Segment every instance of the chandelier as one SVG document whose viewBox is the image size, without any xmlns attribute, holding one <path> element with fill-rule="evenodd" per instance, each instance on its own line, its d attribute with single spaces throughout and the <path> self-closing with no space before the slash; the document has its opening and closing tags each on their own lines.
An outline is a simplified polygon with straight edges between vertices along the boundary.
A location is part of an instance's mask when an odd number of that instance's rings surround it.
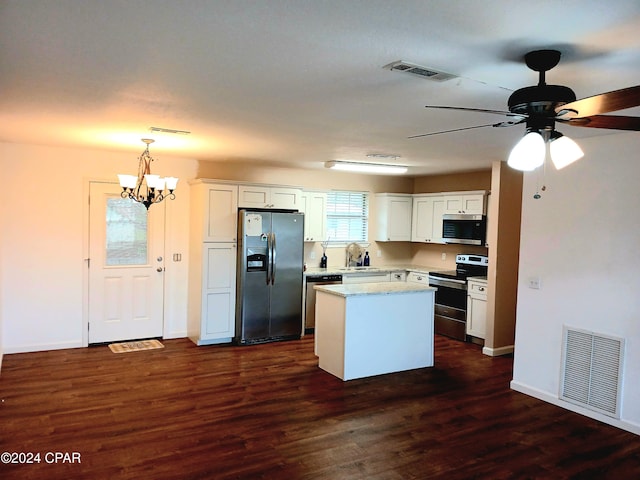
<svg viewBox="0 0 640 480">
<path fill-rule="evenodd" d="M 160 202 L 167 197 L 175 199 L 174 191 L 178 182 L 178 178 L 174 177 L 167 177 L 163 178 L 158 175 L 151 174 L 150 164 L 154 161 L 149 152 L 149 145 L 155 141 L 152 139 L 141 139 L 146 145 L 146 150 L 139 156 L 138 175 L 134 175 L 118 174 L 119 181 L 122 188 L 121 198 L 129 198 L 144 205 L 147 211 L 152 204 Z"/>
</svg>

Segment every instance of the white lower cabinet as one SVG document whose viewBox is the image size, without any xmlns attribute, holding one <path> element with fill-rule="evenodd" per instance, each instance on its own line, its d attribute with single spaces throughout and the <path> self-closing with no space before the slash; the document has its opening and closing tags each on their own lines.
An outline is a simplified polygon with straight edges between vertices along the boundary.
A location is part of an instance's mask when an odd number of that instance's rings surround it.
<svg viewBox="0 0 640 480">
<path fill-rule="evenodd" d="M 406 281 L 409 282 L 418 283 L 420 284 L 429 285 L 428 273 L 415 272 L 411 271 L 407 274 Z"/>
<path fill-rule="evenodd" d="M 395 282 L 405 282 L 407 278 L 407 272 L 403 270 L 401 271 L 394 271 L 390 272 L 390 281 Z"/>
<path fill-rule="evenodd" d="M 202 247 L 201 268 L 191 276 L 191 289 L 189 294 L 188 335 L 191 340 L 198 345 L 202 345 L 231 342 L 235 334 L 236 269 L 236 254 L 237 248 L 235 243 L 204 243 Z"/>
<path fill-rule="evenodd" d="M 467 307 L 467 316 L 466 333 L 477 338 L 485 339 L 486 335 L 487 307 L 487 283 L 483 281 L 468 280 Z"/>
</svg>

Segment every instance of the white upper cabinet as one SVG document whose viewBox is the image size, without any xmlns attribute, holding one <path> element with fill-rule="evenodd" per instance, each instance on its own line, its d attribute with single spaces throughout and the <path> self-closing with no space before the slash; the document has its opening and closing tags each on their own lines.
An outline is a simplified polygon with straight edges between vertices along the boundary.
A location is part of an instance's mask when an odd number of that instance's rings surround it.
<svg viewBox="0 0 640 480">
<path fill-rule="evenodd" d="M 235 242 L 237 235 L 237 206 L 238 190 L 237 185 L 208 183 L 193 183 L 190 188 L 191 196 L 192 235 L 202 242 Z"/>
<path fill-rule="evenodd" d="M 411 241 L 415 242 L 430 243 L 444 243 L 442 236 L 442 217 L 445 212 L 445 197 L 442 195 L 414 195 L 413 198 Z"/>
<path fill-rule="evenodd" d="M 301 197 L 301 201 L 299 210 L 305 214 L 304 225 L 304 242 L 318 242 L 326 240 L 326 212 L 327 194 L 323 192 L 304 191 Z"/>
<path fill-rule="evenodd" d="M 474 192 L 472 193 L 457 193 L 445 194 L 444 198 L 445 202 L 445 214 L 485 214 L 485 192 Z"/>
<path fill-rule="evenodd" d="M 303 190 L 289 187 L 275 187 L 260 185 L 240 185 L 238 192 L 238 208 L 263 208 L 284 209 L 299 210 Z"/>
<path fill-rule="evenodd" d="M 376 241 L 409 241 L 411 240 L 413 196 L 409 194 L 389 194 L 383 193 L 375 195 L 376 200 L 377 224 Z"/>
</svg>

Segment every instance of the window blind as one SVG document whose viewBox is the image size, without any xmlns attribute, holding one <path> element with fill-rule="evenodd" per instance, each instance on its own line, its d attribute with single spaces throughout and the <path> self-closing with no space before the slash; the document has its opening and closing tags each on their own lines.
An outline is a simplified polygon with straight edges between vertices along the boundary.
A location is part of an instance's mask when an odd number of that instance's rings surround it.
<svg viewBox="0 0 640 480">
<path fill-rule="evenodd" d="M 368 238 L 368 194 L 364 192 L 336 191 L 332 191 L 327 193 L 327 208 L 326 212 L 327 220 L 327 234 L 331 243 L 367 242 Z"/>
</svg>

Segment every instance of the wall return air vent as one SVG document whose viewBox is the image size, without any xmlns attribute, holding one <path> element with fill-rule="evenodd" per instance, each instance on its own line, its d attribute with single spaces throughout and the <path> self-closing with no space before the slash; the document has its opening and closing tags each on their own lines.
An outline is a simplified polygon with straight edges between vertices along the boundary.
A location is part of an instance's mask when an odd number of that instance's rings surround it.
<svg viewBox="0 0 640 480">
<path fill-rule="evenodd" d="M 400 60 L 384 66 L 383 68 L 393 71 L 398 71 L 408 73 L 431 80 L 438 81 L 445 81 L 458 77 L 455 75 L 443 72 L 427 67 L 421 66 L 403 61 Z"/>
<path fill-rule="evenodd" d="M 624 339 L 587 331 L 572 328 L 565 326 L 563 330 L 563 349 L 562 368 L 560 386 L 560 398 L 567 401 L 615 418 L 620 418 L 620 405 L 624 350 Z"/>
</svg>

